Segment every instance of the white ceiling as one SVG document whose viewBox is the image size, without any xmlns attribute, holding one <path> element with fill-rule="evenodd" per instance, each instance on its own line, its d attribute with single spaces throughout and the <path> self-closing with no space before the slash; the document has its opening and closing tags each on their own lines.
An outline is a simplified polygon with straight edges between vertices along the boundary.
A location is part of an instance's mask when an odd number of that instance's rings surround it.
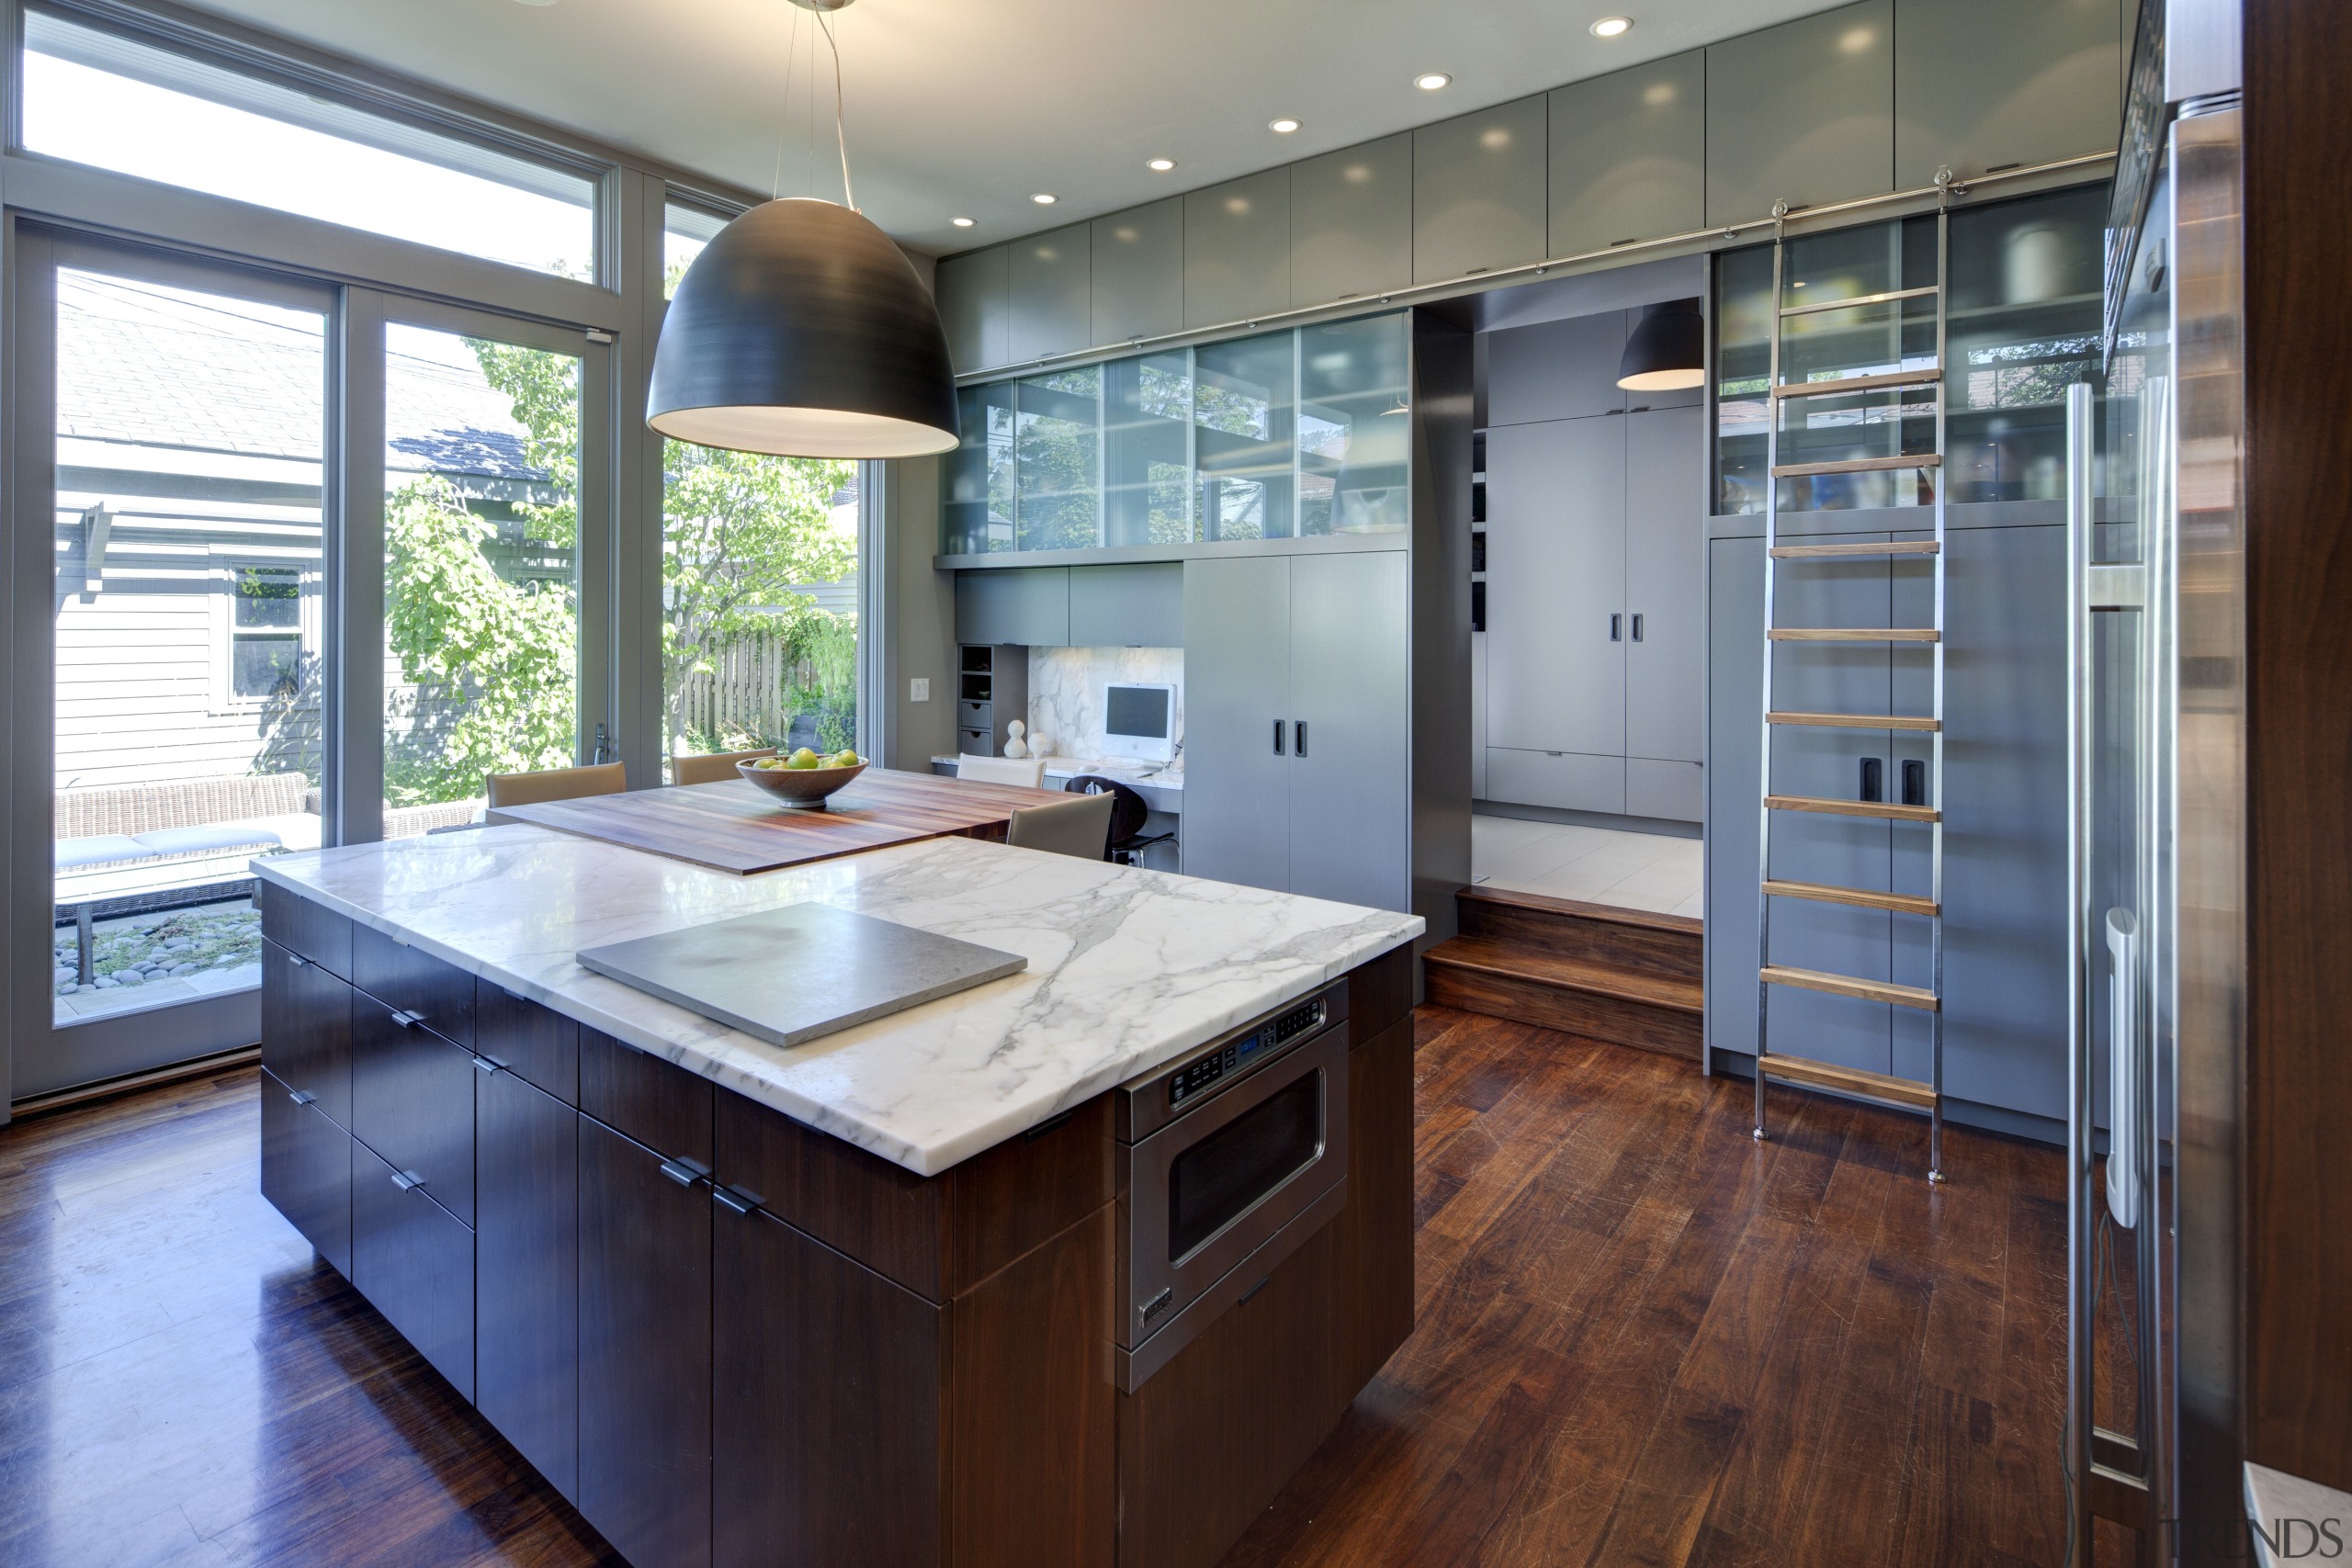
<svg viewBox="0 0 2352 1568">
<path fill-rule="evenodd" d="M 841 40 L 852 171 L 860 207 L 907 246 L 934 253 L 966 249 L 1326 151 L 1825 9 L 1838 0 L 861 0 L 832 18 Z M 782 190 L 838 196 L 828 56 L 813 159 L 804 120 L 815 18 L 785 0 L 201 0 L 207 9 L 763 193 L 775 180 L 786 100 L 788 42 L 798 22 Z M 1635 27 L 1614 41 L 1592 38 L 1589 24 L 1612 13 L 1633 17 Z M 1422 93 L 1411 78 L 1427 70 L 1452 73 L 1452 86 Z M 1152 174 L 1143 164 L 1154 155 L 1178 159 L 1174 173 Z M 1266 129 L 1277 115 L 1305 122 L 1288 137 Z M 1048 211 L 1028 199 L 1040 190 L 1061 198 Z"/>
</svg>

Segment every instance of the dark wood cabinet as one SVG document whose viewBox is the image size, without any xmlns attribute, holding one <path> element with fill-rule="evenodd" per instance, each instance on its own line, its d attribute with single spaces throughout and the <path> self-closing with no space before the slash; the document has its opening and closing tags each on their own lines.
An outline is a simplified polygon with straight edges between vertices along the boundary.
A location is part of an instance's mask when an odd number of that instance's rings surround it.
<svg viewBox="0 0 2352 1568">
<path fill-rule="evenodd" d="M 257 881 L 265 936 L 345 980 L 352 978 L 355 922 L 316 902 L 299 897 L 272 882 Z"/>
<path fill-rule="evenodd" d="M 778 1562 L 857 1564 L 862 1568 L 936 1568 L 942 1562 L 940 1394 L 945 1365 L 944 1311 L 768 1215 L 721 1208 L 715 1214 L 714 1562 L 720 1568 L 763 1568 Z"/>
<path fill-rule="evenodd" d="M 710 1185 L 684 1165 L 582 1115 L 579 1126 L 579 1436 L 577 1506 L 635 1568 L 705 1568 L 711 1561 L 712 1324 L 712 1203 Z M 779 1320 L 790 1314 L 788 1302 L 768 1306 Z"/>
<path fill-rule="evenodd" d="M 362 993 L 352 1007 L 351 1132 L 397 1171 L 424 1183 L 435 1200 L 469 1226 L 474 1221 L 474 1056 L 414 1021 L 406 1021 L 386 1002 Z"/>
<path fill-rule="evenodd" d="M 584 1026 L 580 1031 L 579 1109 L 631 1139 L 667 1156 L 694 1161 L 707 1170 L 712 1163 L 714 1087 L 709 1080 Z"/>
<path fill-rule="evenodd" d="M 474 1395 L 475 1238 L 470 1229 L 364 1146 L 353 1144 L 351 1171 L 352 1282 L 401 1335 L 470 1402 Z"/>
<path fill-rule="evenodd" d="M 473 1048 L 477 1054 L 570 1106 L 579 1101 L 579 1057 L 581 1025 L 547 1007 L 514 996 L 491 981 L 476 979 Z"/>
<path fill-rule="evenodd" d="M 473 1043 L 474 976 L 366 926 L 353 929 L 351 980 L 357 987 L 459 1045 L 470 1047 Z"/>
<path fill-rule="evenodd" d="M 352 1160 L 350 1135 L 265 1066 L 261 1080 L 261 1191 L 334 1268 L 349 1279 L 352 1271 L 350 1183 Z"/>
<path fill-rule="evenodd" d="M 569 1500 L 578 1496 L 579 1115 L 571 1108 L 508 1070 L 476 1074 L 476 1397 L 479 1410 Z"/>
<path fill-rule="evenodd" d="M 1411 1332 L 1414 1315 L 1413 1021 L 1405 1015 L 1370 1040 L 1359 1036 L 1351 1052 L 1350 1084 L 1351 1160 L 1349 1201 L 1336 1221 L 1339 1330 L 1335 1370 L 1344 1404 L 1367 1384 Z"/>
<path fill-rule="evenodd" d="M 351 1122 L 351 1070 L 350 1036 L 353 994 L 349 987 L 313 960 L 269 940 L 264 942 L 261 1004 L 263 1066 L 291 1090 L 310 1094 L 318 1110 L 340 1127 L 348 1129 Z"/>
</svg>

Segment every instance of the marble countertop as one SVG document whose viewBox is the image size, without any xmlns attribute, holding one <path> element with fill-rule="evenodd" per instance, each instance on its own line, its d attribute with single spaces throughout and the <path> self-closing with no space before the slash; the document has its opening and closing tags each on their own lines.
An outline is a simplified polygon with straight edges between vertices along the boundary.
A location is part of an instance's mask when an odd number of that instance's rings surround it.
<svg viewBox="0 0 2352 1568">
<path fill-rule="evenodd" d="M 950 837 L 896 846 L 760 875 L 738 876 L 536 827 L 514 825 L 264 858 L 254 873 L 456 965 L 925 1176 L 937 1173 L 1420 935 L 1420 918 Z M 1024 973 L 788 1049 L 777 1047 L 581 967 L 577 950 L 811 899 L 1027 956 Z"/>
</svg>

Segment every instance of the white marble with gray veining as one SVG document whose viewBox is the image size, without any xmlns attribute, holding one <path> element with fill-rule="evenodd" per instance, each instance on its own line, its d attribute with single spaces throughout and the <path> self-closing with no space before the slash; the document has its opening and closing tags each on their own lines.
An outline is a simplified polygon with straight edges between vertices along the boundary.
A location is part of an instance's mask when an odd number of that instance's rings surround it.
<svg viewBox="0 0 2352 1568">
<path fill-rule="evenodd" d="M 1137 647 L 1073 648 L 1034 647 L 1029 650 L 1027 725 L 1031 733 L 1045 736 L 1050 755 L 1090 761 L 1104 757 L 1106 686 L 1113 683 L 1170 684 L 1177 688 L 1170 729 L 1176 750 L 1170 766 L 1182 768 L 1184 719 L 1182 701 L 1183 660 L 1182 649 Z"/>
<path fill-rule="evenodd" d="M 1421 934 L 1420 918 L 954 838 L 933 839 L 746 878 L 537 827 L 516 825 L 266 858 L 255 873 L 505 987 L 926 1176 L 936 1173 Z M 808 898 L 1026 956 L 1026 972 L 786 1050 L 580 967 L 577 950 L 779 907 Z"/>
</svg>

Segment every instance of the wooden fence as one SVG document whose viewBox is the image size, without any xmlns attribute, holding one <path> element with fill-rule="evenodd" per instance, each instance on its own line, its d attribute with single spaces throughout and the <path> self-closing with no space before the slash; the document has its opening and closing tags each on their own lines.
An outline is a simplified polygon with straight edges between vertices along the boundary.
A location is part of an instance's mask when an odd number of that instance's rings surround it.
<svg viewBox="0 0 2352 1568">
<path fill-rule="evenodd" d="M 781 738 L 794 714 L 786 711 L 787 688 L 813 684 L 813 671 L 793 658 L 786 638 L 779 637 L 753 637 L 723 649 L 711 660 L 712 670 L 687 676 L 679 721 L 691 735 L 718 735 L 738 731 L 770 738 Z"/>
</svg>

